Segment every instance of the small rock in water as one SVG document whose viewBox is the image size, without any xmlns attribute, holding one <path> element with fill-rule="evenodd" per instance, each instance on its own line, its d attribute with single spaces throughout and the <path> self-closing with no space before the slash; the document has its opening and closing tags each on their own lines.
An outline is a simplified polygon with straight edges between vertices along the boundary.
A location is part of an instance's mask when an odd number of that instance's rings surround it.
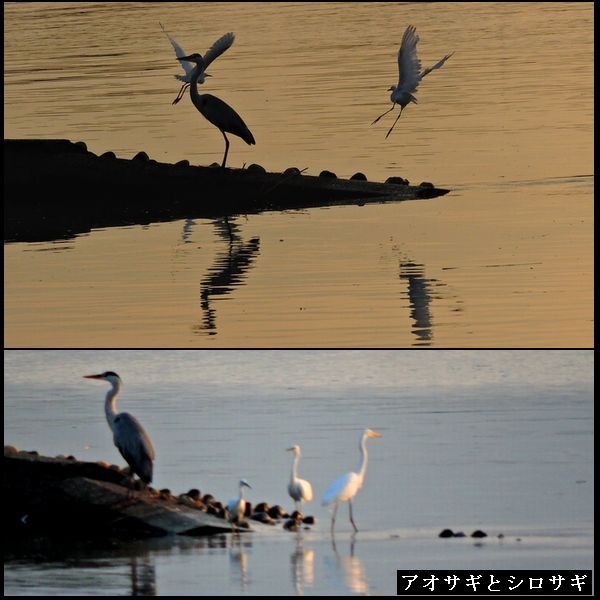
<svg viewBox="0 0 600 600">
<path fill-rule="evenodd" d="M 266 512 L 255 512 L 254 514 L 249 517 L 250 518 L 259 522 L 266 524 L 274 525 L 275 524 L 275 520 L 269 516 Z"/>
<path fill-rule="evenodd" d="M 260 502 L 255 506 L 254 511 L 257 512 L 269 512 L 270 509 L 268 503 L 264 502 Z"/>
<path fill-rule="evenodd" d="M 108 151 L 104 153 L 98 158 L 103 159 L 116 159 L 116 157 L 115 153 L 111 151 Z"/>
<path fill-rule="evenodd" d="M 424 181 L 419 184 L 419 187 L 423 187 L 433 189 L 434 187 L 434 185 L 432 183 Z"/>
<path fill-rule="evenodd" d="M 283 509 L 280 505 L 273 505 L 275 506 L 269 508 L 267 512 L 271 518 L 284 518 L 289 516 Z"/>
<path fill-rule="evenodd" d="M 176 163 L 175 164 L 176 167 L 189 167 L 190 165 L 190 164 L 189 160 L 185 159 L 181 160 Z"/>
<path fill-rule="evenodd" d="M 79 141 L 74 144 L 74 145 L 84 153 L 88 152 L 87 151 L 87 146 L 84 141 Z"/>
<path fill-rule="evenodd" d="M 319 177 L 326 178 L 336 179 L 337 177 L 337 175 L 336 174 L 332 172 L 327 170 L 323 170 L 319 175 Z"/>
<path fill-rule="evenodd" d="M 201 495 L 199 490 L 195 488 L 191 489 L 187 492 L 187 494 L 188 496 L 193 499 L 196 500 L 200 499 Z"/>
<path fill-rule="evenodd" d="M 486 536 L 488 535 L 484 532 L 480 530 L 475 530 L 471 535 L 471 537 L 478 538 L 488 537 Z"/>
<path fill-rule="evenodd" d="M 134 156 L 132 160 L 137 161 L 145 162 L 149 161 L 149 157 L 147 153 L 143 151 L 140 151 Z"/>
<path fill-rule="evenodd" d="M 316 520 L 314 516 L 306 516 L 305 518 L 304 516 L 303 522 L 304 524 L 311 525 L 315 524 Z"/>
<path fill-rule="evenodd" d="M 401 177 L 395 176 L 393 176 L 386 179 L 385 183 L 395 184 L 400 185 L 409 185 L 409 181 L 406 179 Z"/>
<path fill-rule="evenodd" d="M 450 529 L 445 529 L 441 531 L 438 537 L 445 538 L 449 538 L 454 536 L 454 534 L 452 530 Z"/>
<path fill-rule="evenodd" d="M 356 173 L 349 178 L 352 180 L 356 180 L 367 181 L 367 179 L 366 175 L 361 172 L 358 172 Z"/>
<path fill-rule="evenodd" d="M 266 173 L 266 169 L 260 165 L 254 163 L 250 165 L 249 165 L 247 169 L 248 172 L 265 173 Z"/>
<path fill-rule="evenodd" d="M 300 174 L 300 169 L 299 169 L 296 167 L 288 167 L 283 173 L 283 175 L 293 175 Z"/>
</svg>

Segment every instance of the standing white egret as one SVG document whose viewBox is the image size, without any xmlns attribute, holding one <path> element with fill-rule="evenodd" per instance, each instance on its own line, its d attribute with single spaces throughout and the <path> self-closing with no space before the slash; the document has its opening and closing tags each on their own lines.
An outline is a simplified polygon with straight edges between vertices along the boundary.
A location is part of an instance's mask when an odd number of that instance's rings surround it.
<svg viewBox="0 0 600 600">
<path fill-rule="evenodd" d="M 228 132 L 240 137 L 249 145 L 255 144 L 255 140 L 252 134 L 238 113 L 223 101 L 215 96 L 208 94 L 199 95 L 197 87 L 197 78 L 204 69 L 204 62 L 202 57 L 199 53 L 195 53 L 188 56 L 178 58 L 181 61 L 188 61 L 193 62 L 197 65 L 192 72 L 190 86 L 190 94 L 192 102 L 202 115 L 220 130 L 225 140 L 226 146 L 222 164 L 221 167 L 224 169 L 229 148 L 229 141 L 225 133 Z"/>
<path fill-rule="evenodd" d="M 301 457 L 301 451 L 299 445 L 294 445 L 286 450 L 294 452 L 294 458 L 292 466 L 290 481 L 287 488 L 289 494 L 295 502 L 297 511 L 299 511 L 302 502 L 310 502 L 313 497 L 313 492 L 311 484 L 309 482 L 298 477 L 297 472 L 298 464 Z"/>
<path fill-rule="evenodd" d="M 230 500 L 227 504 L 227 510 L 229 514 L 229 519 L 232 524 L 236 521 L 238 525 L 242 522 L 245 513 L 246 503 L 244 496 L 244 487 L 252 488 L 246 480 L 243 479 L 239 481 L 239 496 Z"/>
<path fill-rule="evenodd" d="M 396 104 L 400 104 L 400 113 L 387 133 L 386 138 L 389 136 L 397 121 L 401 116 L 403 108 L 407 106 L 410 102 L 417 103 L 417 99 L 412 95 L 417 89 L 423 77 L 432 71 L 441 67 L 453 53 L 447 55 L 434 65 L 426 69 L 421 72 L 421 62 L 417 55 L 417 44 L 419 40 L 415 27 L 410 24 L 405 31 L 398 54 L 399 80 L 397 86 L 390 87 L 387 91 L 392 91 L 391 100 L 393 104 L 391 108 L 374 120 L 372 124 L 376 123 L 380 119 L 392 110 Z"/>
<path fill-rule="evenodd" d="M 132 483 L 135 474 L 148 485 L 152 480 L 153 472 L 153 462 L 155 458 L 155 452 L 150 438 L 138 420 L 129 413 L 116 413 L 116 397 L 120 392 L 122 385 L 121 378 L 114 372 L 108 371 L 101 374 L 84 376 L 84 378 L 96 379 L 106 381 L 112 385 L 106 396 L 105 405 L 106 418 L 113 433 L 114 443 L 130 467 L 130 478 Z"/>
<path fill-rule="evenodd" d="M 331 530 L 333 534 L 337 509 L 340 502 L 348 501 L 349 505 L 349 517 L 355 531 L 358 531 L 353 519 L 352 510 L 352 500 L 358 491 L 362 488 L 367 467 L 368 457 L 366 446 L 366 442 L 368 438 L 377 437 L 382 437 L 382 434 L 367 428 L 361 436 L 359 446 L 362 456 L 361 463 L 356 472 L 350 472 L 337 479 L 328 489 L 323 497 L 322 504 L 327 505 L 333 502 L 335 503 L 331 524 Z"/>
<path fill-rule="evenodd" d="M 235 37 L 233 33 L 229 32 L 220 37 L 206 52 L 203 57 L 204 67 L 202 71 L 198 74 L 197 81 L 202 85 L 205 81 L 205 77 L 212 76 L 204 71 L 212 62 L 234 44 Z M 174 105 L 180 101 L 187 87 L 191 82 L 191 75 L 194 69 L 193 63 L 188 61 L 183 61 L 180 63 L 185 72 L 185 75 L 175 75 L 174 77 L 183 83 L 183 84 L 177 96 L 173 102 Z M 163 25 L 159 22 L 161 27 L 174 49 L 178 59 L 185 57 L 186 53 L 173 37 L 166 31 Z"/>
</svg>

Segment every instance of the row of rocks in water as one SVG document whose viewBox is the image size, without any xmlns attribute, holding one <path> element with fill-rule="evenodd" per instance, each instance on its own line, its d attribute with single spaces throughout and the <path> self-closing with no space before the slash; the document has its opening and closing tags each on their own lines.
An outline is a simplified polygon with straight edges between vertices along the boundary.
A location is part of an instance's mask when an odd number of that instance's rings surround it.
<svg viewBox="0 0 600 600">
<path fill-rule="evenodd" d="M 449 538 L 453 537 L 458 538 L 462 538 L 467 537 L 465 533 L 461 531 L 455 532 L 448 528 L 446 528 L 439 533 L 438 537 L 443 538 Z M 475 538 L 482 538 L 489 537 L 487 533 L 481 530 L 476 530 L 471 533 L 470 537 Z M 503 539 L 505 535 L 501 533 L 497 535 L 497 539 Z M 516 538 L 517 541 L 521 541 L 520 538 Z"/>
<path fill-rule="evenodd" d="M 145 151 L 140 151 L 130 160 L 141 162 L 156 163 Z M 409 186 L 409 180 L 398 176 L 391 176 L 386 179 L 385 183 Z M 246 167 L 242 167 L 249 172 L 262 173 L 267 173 L 267 170 L 261 165 L 253 163 Z M 301 170 L 296 167 L 289 167 L 281 173 L 286 176 L 301 175 L 306 169 Z M 320 178 L 338 179 L 337 175 L 333 172 L 328 170 L 323 170 L 319 174 Z M 367 176 L 361 172 L 357 172 L 348 179 L 353 180 L 368 181 Z M 99 158 L 104 159 L 117 159 L 116 154 L 110 150 L 100 155 Z M 186 158 L 175 163 L 175 166 L 182 167 L 190 167 L 190 162 Z M 74 144 L 86 152 L 89 152 L 85 143 L 81 141 Z M 419 184 L 419 187 L 434 188 L 432 183 L 424 181 Z M 211 168 L 222 168 L 219 163 L 215 162 L 208 166 Z"/>
<path fill-rule="evenodd" d="M 210 493 L 202 494 L 198 488 L 191 489 L 186 493 L 175 495 L 169 489 L 165 488 L 158 490 L 145 484 L 137 478 L 133 483 L 133 489 L 139 492 L 145 492 L 154 498 L 166 502 L 181 504 L 191 508 L 205 512 L 225 520 L 229 520 L 229 514 L 224 503 L 218 500 Z M 279 504 L 271 506 L 266 502 L 260 502 L 254 506 L 247 499 L 243 521 L 236 523 L 236 527 L 249 529 L 250 525 L 248 520 L 274 526 L 282 523 L 285 530 L 296 531 L 304 526 L 313 525 L 316 521 L 313 516 L 304 516 L 298 510 L 288 514 Z M 95 461 L 94 464 L 117 473 L 122 476 L 121 483 L 125 488 L 130 486 L 130 472 L 129 467 L 124 467 L 114 464 L 109 464 L 103 461 Z M 32 457 L 37 457 L 41 455 L 36 451 L 21 451 L 13 446 L 4 446 L 5 456 L 16 455 L 24 453 Z M 74 455 L 56 455 L 56 459 L 72 462 L 79 462 Z"/>
</svg>

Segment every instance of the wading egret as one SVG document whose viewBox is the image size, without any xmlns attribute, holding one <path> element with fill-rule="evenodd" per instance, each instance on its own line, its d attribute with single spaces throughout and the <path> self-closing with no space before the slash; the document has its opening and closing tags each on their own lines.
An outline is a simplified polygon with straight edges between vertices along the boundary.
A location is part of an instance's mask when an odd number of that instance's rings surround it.
<svg viewBox="0 0 600 600">
<path fill-rule="evenodd" d="M 311 484 L 309 482 L 298 477 L 297 473 L 297 469 L 301 456 L 301 451 L 299 445 L 294 445 L 286 450 L 293 452 L 294 456 L 291 473 L 291 477 L 288 486 L 288 493 L 295 502 L 296 508 L 299 512 L 302 502 L 310 502 L 313 497 L 313 492 Z"/>
<path fill-rule="evenodd" d="M 229 141 L 226 135 L 226 131 L 242 138 L 249 145 L 255 144 L 255 140 L 252 134 L 238 113 L 223 101 L 215 96 L 208 94 L 199 95 L 197 87 L 197 78 L 204 68 L 204 62 L 202 57 L 199 53 L 195 53 L 188 56 L 178 58 L 180 61 L 185 60 L 197 64 L 191 74 L 190 93 L 191 99 L 196 108 L 200 111 L 203 116 L 220 130 L 225 140 L 226 146 L 221 168 L 225 167 L 229 146 Z"/>
<path fill-rule="evenodd" d="M 84 378 L 103 380 L 111 384 L 111 388 L 106 395 L 105 406 L 106 419 L 113 433 L 114 444 L 130 466 L 130 478 L 132 484 L 134 473 L 137 474 L 142 481 L 148 484 L 152 481 L 153 471 L 153 462 L 155 458 L 155 452 L 150 438 L 138 420 L 127 412 L 117 413 L 116 408 L 116 397 L 120 393 L 122 385 L 121 378 L 114 372 L 108 371 L 101 374 L 84 376 Z"/>
<path fill-rule="evenodd" d="M 203 57 L 204 67 L 202 71 L 198 74 L 197 81 L 202 85 L 205 81 L 205 77 L 212 76 L 204 71 L 210 64 L 233 44 L 235 37 L 233 33 L 229 32 L 220 37 L 206 52 Z M 194 69 L 193 62 L 181 61 L 181 65 L 185 72 L 185 75 L 175 75 L 174 77 L 183 83 L 183 84 L 177 96 L 173 102 L 174 105 L 180 101 L 187 87 L 191 82 L 191 74 Z M 159 21 L 161 27 L 174 49 L 178 59 L 186 56 L 186 53 L 173 37 L 168 33 Z"/>
<path fill-rule="evenodd" d="M 337 509 L 340 502 L 348 501 L 349 505 L 349 517 L 355 531 L 358 531 L 352 515 L 352 500 L 358 491 L 362 488 L 367 467 L 368 457 L 366 446 L 366 442 L 368 438 L 379 437 L 383 435 L 370 429 L 366 429 L 361 436 L 359 446 L 362 456 L 361 463 L 358 468 L 357 472 L 350 472 L 337 479 L 328 489 L 323 497 L 322 504 L 327 505 L 331 503 L 335 503 L 331 524 L 331 530 L 333 534 Z"/>
<path fill-rule="evenodd" d="M 390 87 L 387 91 L 392 91 L 391 97 L 392 107 L 374 120 L 372 124 L 376 123 L 380 119 L 391 111 L 397 103 L 400 105 L 400 113 L 387 133 L 386 140 L 402 113 L 403 108 L 407 106 L 410 102 L 417 103 L 417 99 L 412 95 L 417 89 L 423 77 L 432 71 L 441 67 L 453 53 L 447 55 L 434 65 L 421 71 L 421 62 L 417 55 L 417 44 L 419 40 L 415 27 L 410 24 L 405 31 L 398 54 L 399 80 L 397 86 Z"/>
<path fill-rule="evenodd" d="M 244 487 L 252 488 L 246 480 L 243 479 L 239 481 L 239 496 L 230 500 L 227 504 L 227 510 L 229 514 L 229 519 L 232 524 L 236 521 L 238 525 L 242 522 L 245 513 L 246 501 L 244 498 Z"/>
</svg>

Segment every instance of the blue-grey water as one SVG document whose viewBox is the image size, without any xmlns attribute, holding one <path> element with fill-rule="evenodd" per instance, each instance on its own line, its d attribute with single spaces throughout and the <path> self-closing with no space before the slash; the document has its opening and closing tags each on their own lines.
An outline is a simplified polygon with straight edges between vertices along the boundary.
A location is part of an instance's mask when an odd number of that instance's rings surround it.
<svg viewBox="0 0 600 600">
<path fill-rule="evenodd" d="M 151 436 L 157 451 L 155 485 L 179 493 L 195 486 L 224 500 L 235 495 L 237 480 L 244 476 L 252 485 L 248 499 L 292 506 L 285 492 L 292 459 L 285 449 L 295 443 L 303 447 L 300 475 L 313 483 L 316 499 L 304 511 L 317 517 L 316 527 L 297 535 L 281 531 L 245 534 L 239 543 L 227 535 L 208 539 L 141 542 L 108 548 L 69 548 L 43 560 L 23 558 L 5 561 L 5 594 L 127 594 L 144 590 L 159 594 L 394 594 L 396 568 L 591 568 L 593 536 L 593 351 L 25 351 L 5 351 L 4 443 L 50 455 L 74 454 L 78 459 L 125 463 L 113 445 L 102 407 L 108 385 L 81 376 L 115 369 L 125 382 L 119 408 L 137 415 Z M 340 508 L 334 546 L 329 535 L 329 511 L 318 502 L 328 484 L 358 463 L 358 435 L 367 426 L 382 432 L 383 438 L 369 440 L 369 463 L 365 486 L 356 498 L 354 515 L 360 531 L 352 541 L 346 506 Z M 440 540 L 436 536 L 444 526 L 467 532 L 481 528 L 491 535 L 480 544 L 467 539 Z"/>
</svg>

